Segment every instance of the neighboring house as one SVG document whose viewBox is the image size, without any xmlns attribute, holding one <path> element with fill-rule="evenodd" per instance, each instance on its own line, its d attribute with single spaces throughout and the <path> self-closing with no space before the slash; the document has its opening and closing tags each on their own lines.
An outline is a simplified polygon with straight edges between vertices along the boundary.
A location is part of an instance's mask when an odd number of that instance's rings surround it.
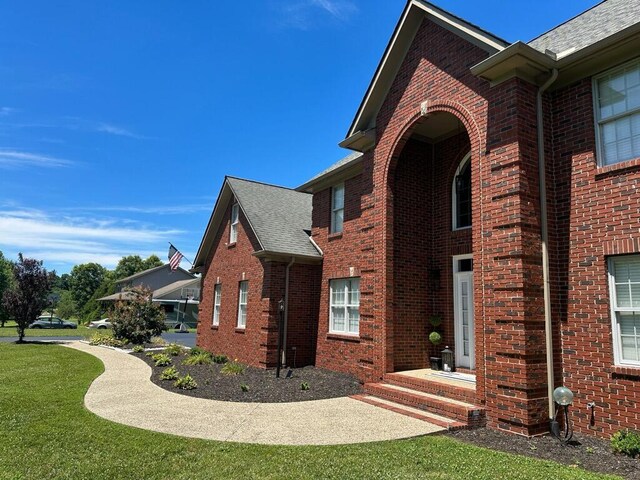
<svg viewBox="0 0 640 480">
<path fill-rule="evenodd" d="M 198 324 L 198 345 L 214 352 L 220 352 L 248 364 L 265 367 L 275 366 L 277 361 L 278 326 L 280 318 L 279 301 L 284 301 L 283 320 L 287 326 L 283 346 L 288 364 L 299 366 L 313 364 L 315 360 L 318 303 L 320 294 L 321 254 L 310 239 L 312 196 L 280 187 L 228 177 L 224 182 L 203 239 L 198 255 L 209 267 L 203 278 L 203 289 L 208 295 L 208 302 L 201 307 L 201 318 L 205 320 Z"/>
<path fill-rule="evenodd" d="M 100 301 L 109 302 L 128 299 L 126 290 L 133 287 L 142 286 L 152 290 L 153 294 L 152 298 L 154 302 L 160 303 L 166 314 L 166 322 L 171 325 L 178 323 L 185 323 L 191 326 L 195 326 L 198 320 L 198 312 L 200 296 L 200 278 L 181 268 L 172 271 L 168 263 L 161 266 L 149 269 L 119 280 L 115 282 L 116 288 L 116 293 L 99 299 Z"/>
<path fill-rule="evenodd" d="M 511 44 L 423 0 L 409 0 L 342 146 L 357 151 L 297 189 L 312 195 L 311 238 L 322 258 L 319 277 L 289 282 L 289 298 L 304 291 L 310 301 L 300 310 L 315 312 L 308 325 L 317 325 L 315 365 L 357 375 L 373 394 L 394 391 L 396 400 L 408 396 L 384 382 L 398 382 L 397 372 L 429 367 L 429 358 L 447 345 L 453 348 L 458 369 L 476 376 L 473 388 L 435 388 L 425 380 L 411 387 L 473 404 L 467 420 L 516 433 L 530 435 L 547 432 L 553 408 L 549 393 L 562 383 L 575 392 L 573 418 L 577 430 L 607 436 L 621 428 L 640 428 L 640 5 L 638 0 L 607 0 L 528 43 Z M 259 241 L 244 229 L 271 223 L 266 215 L 287 217 L 292 212 L 289 189 L 272 190 L 282 194 L 281 208 L 274 197 L 271 209 L 246 212 L 245 203 L 263 204 L 252 191 L 232 192 L 227 179 L 194 264 L 203 271 L 203 313 L 198 332 L 198 343 L 207 346 L 209 331 L 234 322 L 243 275 L 252 275 L 251 262 L 264 266 Z M 243 333 L 228 336 L 222 351 L 240 348 L 245 336 L 276 337 L 275 304 L 251 286 L 247 302 L 239 304 L 248 312 Z M 246 349 L 242 360 L 258 364 L 273 349 L 273 341 L 261 341 L 258 349 Z M 442 316 L 443 344 L 436 348 L 427 341 L 432 314 Z M 444 413 L 463 408 L 438 396 L 424 404 Z M 282 285 L 286 254 L 267 282 Z M 217 288 L 227 271 L 234 281 L 217 302 Z M 230 240 L 234 227 L 239 236 L 234 258 Z M 293 232 L 282 230 L 279 242 L 290 242 Z"/>
</svg>

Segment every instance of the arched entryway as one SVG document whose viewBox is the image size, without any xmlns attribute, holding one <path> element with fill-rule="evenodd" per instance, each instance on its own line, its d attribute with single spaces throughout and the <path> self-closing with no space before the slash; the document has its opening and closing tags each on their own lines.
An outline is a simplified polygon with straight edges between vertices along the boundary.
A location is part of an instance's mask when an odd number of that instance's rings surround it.
<svg viewBox="0 0 640 480">
<path fill-rule="evenodd" d="M 464 371 L 473 372 L 475 365 L 473 262 L 472 165 L 473 159 L 471 138 L 462 120 L 451 112 L 437 111 L 416 119 L 399 141 L 389 163 L 387 185 L 389 198 L 387 216 L 388 259 L 391 273 L 387 286 L 391 304 L 388 309 L 391 329 L 387 372 L 393 372 L 429 368 L 431 357 L 438 357 L 446 346 L 454 350 L 457 364 Z M 431 344 L 429 337 L 434 330 L 443 338 L 438 345 Z"/>
</svg>

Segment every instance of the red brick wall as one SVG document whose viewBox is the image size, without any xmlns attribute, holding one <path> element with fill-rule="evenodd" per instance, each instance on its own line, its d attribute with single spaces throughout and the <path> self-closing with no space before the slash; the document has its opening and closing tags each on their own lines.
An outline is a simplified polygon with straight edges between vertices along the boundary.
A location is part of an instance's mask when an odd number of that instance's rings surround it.
<svg viewBox="0 0 640 480">
<path fill-rule="evenodd" d="M 233 245 L 228 245 L 229 237 L 229 221 L 231 208 L 229 204 L 225 217 L 225 223 L 218 233 L 210 254 L 202 281 L 202 297 L 197 335 L 197 345 L 215 353 L 225 354 L 231 358 L 255 366 L 263 367 L 274 360 L 274 356 L 267 357 L 267 345 L 277 342 L 277 302 L 281 297 L 276 297 L 273 301 L 270 289 L 283 291 L 284 279 L 284 269 L 267 262 L 263 262 L 252 255 L 256 248 L 257 242 L 241 211 L 237 242 Z M 239 281 L 248 280 L 247 320 L 245 329 L 237 329 Z M 220 323 L 218 327 L 212 327 L 213 296 L 214 286 L 219 281 L 222 286 Z"/>
<path fill-rule="evenodd" d="M 202 296 L 197 336 L 197 345 L 215 353 L 223 353 L 244 363 L 260 367 L 274 367 L 277 362 L 278 321 L 278 302 L 285 297 L 285 263 L 260 260 L 251 254 L 260 246 L 241 212 L 236 245 L 228 246 L 230 205 L 225 215 L 225 223 L 218 233 L 208 260 L 202 282 Z M 321 265 L 294 264 L 290 270 L 289 309 L 288 315 L 287 358 L 289 365 L 303 366 L 314 364 Z M 237 322 L 239 283 L 242 279 L 249 280 L 246 329 L 236 329 Z M 219 327 L 212 327 L 214 287 L 218 281 L 222 285 L 221 308 Z"/>
<path fill-rule="evenodd" d="M 640 368 L 623 368 L 614 366 L 610 305 L 607 277 L 607 259 L 609 255 L 640 252 L 640 190 L 640 159 L 608 167 L 597 167 L 591 78 L 554 93 L 552 100 L 553 132 L 553 171 L 555 188 L 554 239 L 553 265 L 558 279 L 554 284 L 554 297 L 559 301 L 553 312 L 560 321 L 563 376 L 565 384 L 576 394 L 572 416 L 577 430 L 594 432 L 606 438 L 621 428 L 640 428 Z M 596 402 L 595 421 L 592 426 L 587 402 Z"/>
</svg>

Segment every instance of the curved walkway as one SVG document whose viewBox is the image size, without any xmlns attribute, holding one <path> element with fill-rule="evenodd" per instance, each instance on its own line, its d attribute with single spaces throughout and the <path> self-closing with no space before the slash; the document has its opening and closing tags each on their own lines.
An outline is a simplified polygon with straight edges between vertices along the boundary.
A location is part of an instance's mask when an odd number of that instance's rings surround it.
<svg viewBox="0 0 640 480">
<path fill-rule="evenodd" d="M 151 368 L 140 359 L 120 352 L 79 342 L 69 342 L 67 346 L 93 355 L 104 363 L 105 370 L 91 385 L 85 397 L 85 406 L 95 414 L 111 421 L 135 427 L 175 435 L 213 440 L 278 445 L 325 445 L 358 443 L 406 438 L 437 432 L 443 428 L 346 397 L 333 399 L 290 403 L 247 403 L 227 402 L 190 397 L 166 391 L 151 382 Z"/>
</svg>

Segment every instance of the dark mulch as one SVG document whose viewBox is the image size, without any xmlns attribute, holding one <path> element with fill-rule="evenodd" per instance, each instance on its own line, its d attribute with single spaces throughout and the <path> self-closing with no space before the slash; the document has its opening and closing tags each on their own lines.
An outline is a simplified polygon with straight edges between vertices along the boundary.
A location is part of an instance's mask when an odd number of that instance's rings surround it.
<svg viewBox="0 0 640 480">
<path fill-rule="evenodd" d="M 362 393 L 362 386 L 355 377 L 313 367 L 307 367 L 292 369 L 282 368 L 279 380 L 275 375 L 275 370 L 267 370 L 247 366 L 241 375 L 231 376 L 220 373 L 221 365 L 216 364 L 191 366 L 181 364 L 188 357 L 184 355 L 172 357 L 173 364 L 182 376 L 188 374 L 192 376 L 199 386 L 193 390 L 179 390 L 173 386 L 174 381 L 164 381 L 159 378 L 160 374 L 166 367 L 155 367 L 153 360 L 144 354 L 132 354 L 142 359 L 152 367 L 153 373 L 151 379 L 155 384 L 170 391 L 194 397 L 236 402 L 259 402 L 270 403 L 293 402 L 341 397 Z M 309 385 L 309 390 L 301 390 L 302 381 Z M 244 392 L 241 388 L 242 384 L 247 385 L 250 391 Z"/>
<path fill-rule="evenodd" d="M 564 445 L 551 435 L 540 437 L 528 438 L 488 429 L 477 429 L 473 430 L 450 432 L 446 434 L 464 442 L 491 449 L 543 459 L 578 467 L 597 472 L 617 475 L 629 479 L 640 479 L 640 460 L 623 455 L 617 455 L 612 452 L 609 441 L 590 436 L 575 434 L 569 445 Z"/>
</svg>

